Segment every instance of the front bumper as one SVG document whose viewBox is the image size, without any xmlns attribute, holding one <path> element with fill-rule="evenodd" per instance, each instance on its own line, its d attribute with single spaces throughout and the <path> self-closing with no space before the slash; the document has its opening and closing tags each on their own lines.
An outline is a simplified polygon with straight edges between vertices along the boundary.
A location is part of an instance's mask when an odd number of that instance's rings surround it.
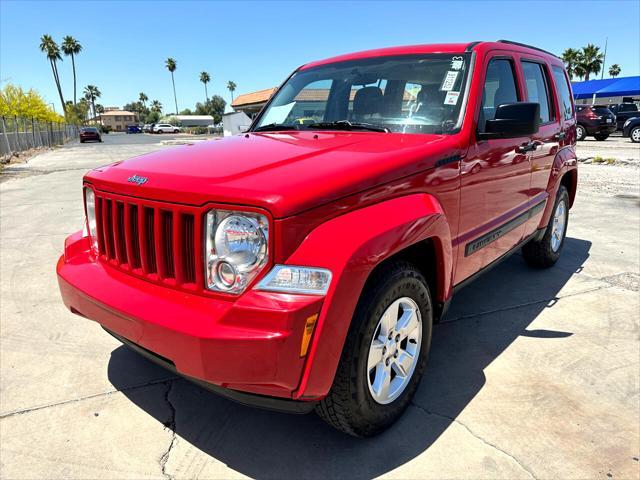
<svg viewBox="0 0 640 480">
<path fill-rule="evenodd" d="M 299 384 L 305 361 L 299 354 L 306 318 L 320 312 L 324 298 L 304 295 L 292 295 L 250 290 L 236 298 L 220 298 L 179 291 L 134 277 L 98 261 L 91 251 L 88 239 L 79 232 L 65 240 L 65 252 L 57 264 L 58 281 L 64 303 L 73 312 L 97 322 L 126 343 L 163 361 L 165 366 L 193 380 L 207 384 L 213 390 L 228 389 L 237 391 L 223 395 L 238 401 L 280 410 L 297 411 L 313 408 L 312 401 L 303 406 L 282 404 L 278 407 L 263 397 L 274 397 L 298 404 L 290 399 Z M 257 395 L 254 399 L 239 392 Z"/>
</svg>

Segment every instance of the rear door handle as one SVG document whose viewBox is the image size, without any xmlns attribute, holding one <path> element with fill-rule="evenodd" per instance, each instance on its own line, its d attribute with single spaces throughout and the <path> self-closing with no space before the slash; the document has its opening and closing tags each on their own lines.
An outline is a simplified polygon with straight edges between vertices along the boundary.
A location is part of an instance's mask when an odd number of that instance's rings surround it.
<svg viewBox="0 0 640 480">
<path fill-rule="evenodd" d="M 554 137 L 555 140 L 564 140 L 566 136 L 566 134 L 565 132 L 561 132 L 557 134 Z"/>
<path fill-rule="evenodd" d="M 531 141 L 531 142 L 521 144 L 521 145 L 516 148 L 517 153 L 525 153 L 527 152 L 536 150 L 537 146 L 536 142 Z"/>
</svg>

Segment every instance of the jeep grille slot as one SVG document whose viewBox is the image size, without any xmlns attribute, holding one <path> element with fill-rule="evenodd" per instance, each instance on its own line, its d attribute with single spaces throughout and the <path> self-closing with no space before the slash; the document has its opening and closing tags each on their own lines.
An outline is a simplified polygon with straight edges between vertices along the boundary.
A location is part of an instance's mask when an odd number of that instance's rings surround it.
<svg viewBox="0 0 640 480">
<path fill-rule="evenodd" d="M 154 282 L 191 291 L 203 289 L 203 277 L 198 270 L 202 268 L 200 255 L 202 244 L 200 239 L 201 215 L 198 208 L 179 205 L 163 204 L 159 202 L 145 201 L 108 193 L 96 191 L 96 213 L 99 260 L 108 265 Z"/>
</svg>

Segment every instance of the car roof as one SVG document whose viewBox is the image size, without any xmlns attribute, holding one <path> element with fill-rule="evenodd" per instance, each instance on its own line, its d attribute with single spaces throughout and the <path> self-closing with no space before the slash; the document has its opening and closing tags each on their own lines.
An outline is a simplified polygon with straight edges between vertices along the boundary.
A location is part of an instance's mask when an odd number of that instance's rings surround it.
<svg viewBox="0 0 640 480">
<path fill-rule="evenodd" d="M 442 53 L 447 54 L 462 53 L 466 53 L 474 51 L 488 51 L 496 49 L 511 50 L 537 55 L 545 57 L 552 63 L 561 65 L 562 63 L 558 57 L 551 53 L 536 47 L 507 40 L 499 40 L 494 42 L 484 41 L 478 41 L 462 43 L 432 44 L 424 44 L 392 47 L 368 50 L 350 53 L 308 63 L 299 68 L 302 70 L 328 64 L 347 61 L 371 58 L 389 56 L 396 56 L 422 54 L 433 54 Z"/>
</svg>

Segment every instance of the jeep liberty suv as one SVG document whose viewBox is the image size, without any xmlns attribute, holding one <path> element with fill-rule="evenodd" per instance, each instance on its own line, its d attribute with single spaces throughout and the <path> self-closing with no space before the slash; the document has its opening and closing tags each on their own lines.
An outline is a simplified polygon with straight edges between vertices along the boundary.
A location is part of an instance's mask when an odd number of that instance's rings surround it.
<svg viewBox="0 0 640 480">
<path fill-rule="evenodd" d="M 509 41 L 387 48 L 346 55 L 302 65 L 283 83 L 245 134 L 148 154 L 93 170 L 84 176 L 85 229 L 68 237 L 57 270 L 62 298 L 72 312 L 95 321 L 115 337 L 144 356 L 227 398 L 246 404 L 296 413 L 315 411 L 334 427 L 356 436 L 371 436 L 390 426 L 407 407 L 425 371 L 434 321 L 441 319 L 455 291 L 520 248 L 525 261 L 533 267 L 552 267 L 562 251 L 577 180 L 575 111 L 568 79 L 561 60 L 547 52 Z"/>
</svg>

